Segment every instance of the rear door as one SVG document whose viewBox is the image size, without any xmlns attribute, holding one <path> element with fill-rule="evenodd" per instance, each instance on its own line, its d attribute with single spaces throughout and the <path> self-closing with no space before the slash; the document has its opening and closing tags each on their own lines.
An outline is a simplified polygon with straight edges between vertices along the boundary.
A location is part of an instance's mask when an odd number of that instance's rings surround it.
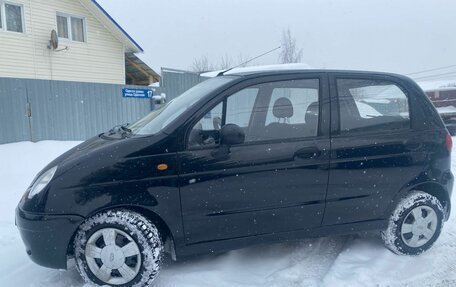
<svg viewBox="0 0 456 287">
<path fill-rule="evenodd" d="M 329 178 L 327 201 L 323 225 L 339 224 L 380 219 L 396 193 L 421 172 L 426 156 L 423 146 L 411 127 L 410 99 L 408 91 L 392 77 L 385 76 L 334 74 L 331 78 L 332 119 L 331 128 L 331 166 Z"/>
<path fill-rule="evenodd" d="M 245 86 L 221 96 L 217 103 L 210 105 L 188 125 L 188 129 L 185 150 L 179 153 L 180 167 L 180 189 L 184 230 L 187 244 L 281 232 L 320 226 L 323 216 L 328 176 L 329 160 L 329 102 L 326 78 L 319 73 L 306 77 L 288 76 L 278 80 L 261 81 L 256 84 Z M 245 130 L 246 143 L 230 147 L 229 154 L 220 149 L 218 134 L 221 126 L 234 123 Z"/>
</svg>

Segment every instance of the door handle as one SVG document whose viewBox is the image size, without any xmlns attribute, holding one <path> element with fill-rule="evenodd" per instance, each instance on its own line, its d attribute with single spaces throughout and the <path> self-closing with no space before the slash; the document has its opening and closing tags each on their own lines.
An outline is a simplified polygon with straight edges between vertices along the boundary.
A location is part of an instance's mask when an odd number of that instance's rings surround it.
<svg viewBox="0 0 456 287">
<path fill-rule="evenodd" d="M 321 151 L 316 147 L 307 147 L 305 148 L 299 149 L 299 150 L 295 152 L 295 158 L 306 159 L 310 159 L 319 157 L 321 155 Z"/>
</svg>

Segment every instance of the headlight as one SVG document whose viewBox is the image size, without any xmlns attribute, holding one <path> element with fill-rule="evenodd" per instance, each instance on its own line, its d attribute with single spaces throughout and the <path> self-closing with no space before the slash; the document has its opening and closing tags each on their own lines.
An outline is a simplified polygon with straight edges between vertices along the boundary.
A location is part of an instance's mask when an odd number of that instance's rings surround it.
<svg viewBox="0 0 456 287">
<path fill-rule="evenodd" d="M 51 168 L 42 174 L 35 182 L 31 188 L 27 198 L 31 199 L 32 198 L 43 190 L 49 183 L 53 177 L 57 169 L 57 165 L 56 167 Z"/>
</svg>

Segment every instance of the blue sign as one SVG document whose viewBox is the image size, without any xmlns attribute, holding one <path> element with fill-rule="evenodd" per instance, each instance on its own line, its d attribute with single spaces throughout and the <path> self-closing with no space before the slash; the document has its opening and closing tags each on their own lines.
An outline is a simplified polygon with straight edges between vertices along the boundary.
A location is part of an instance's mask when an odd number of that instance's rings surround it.
<svg viewBox="0 0 456 287">
<path fill-rule="evenodd" d="M 152 98 L 153 94 L 153 92 L 152 90 L 144 89 L 138 89 L 124 88 L 123 87 L 122 92 L 123 97 L 132 98 L 143 98 L 147 99 L 148 98 Z"/>
</svg>

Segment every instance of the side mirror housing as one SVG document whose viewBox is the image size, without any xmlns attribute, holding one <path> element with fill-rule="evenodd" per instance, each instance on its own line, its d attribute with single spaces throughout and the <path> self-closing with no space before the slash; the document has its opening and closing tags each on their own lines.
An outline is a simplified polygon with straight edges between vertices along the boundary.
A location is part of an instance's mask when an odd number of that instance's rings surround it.
<svg viewBox="0 0 456 287">
<path fill-rule="evenodd" d="M 221 128 L 220 133 L 220 141 L 221 145 L 231 146 L 233 145 L 240 144 L 244 143 L 245 139 L 245 134 L 244 132 L 238 125 L 234 124 L 226 124 Z"/>
</svg>

